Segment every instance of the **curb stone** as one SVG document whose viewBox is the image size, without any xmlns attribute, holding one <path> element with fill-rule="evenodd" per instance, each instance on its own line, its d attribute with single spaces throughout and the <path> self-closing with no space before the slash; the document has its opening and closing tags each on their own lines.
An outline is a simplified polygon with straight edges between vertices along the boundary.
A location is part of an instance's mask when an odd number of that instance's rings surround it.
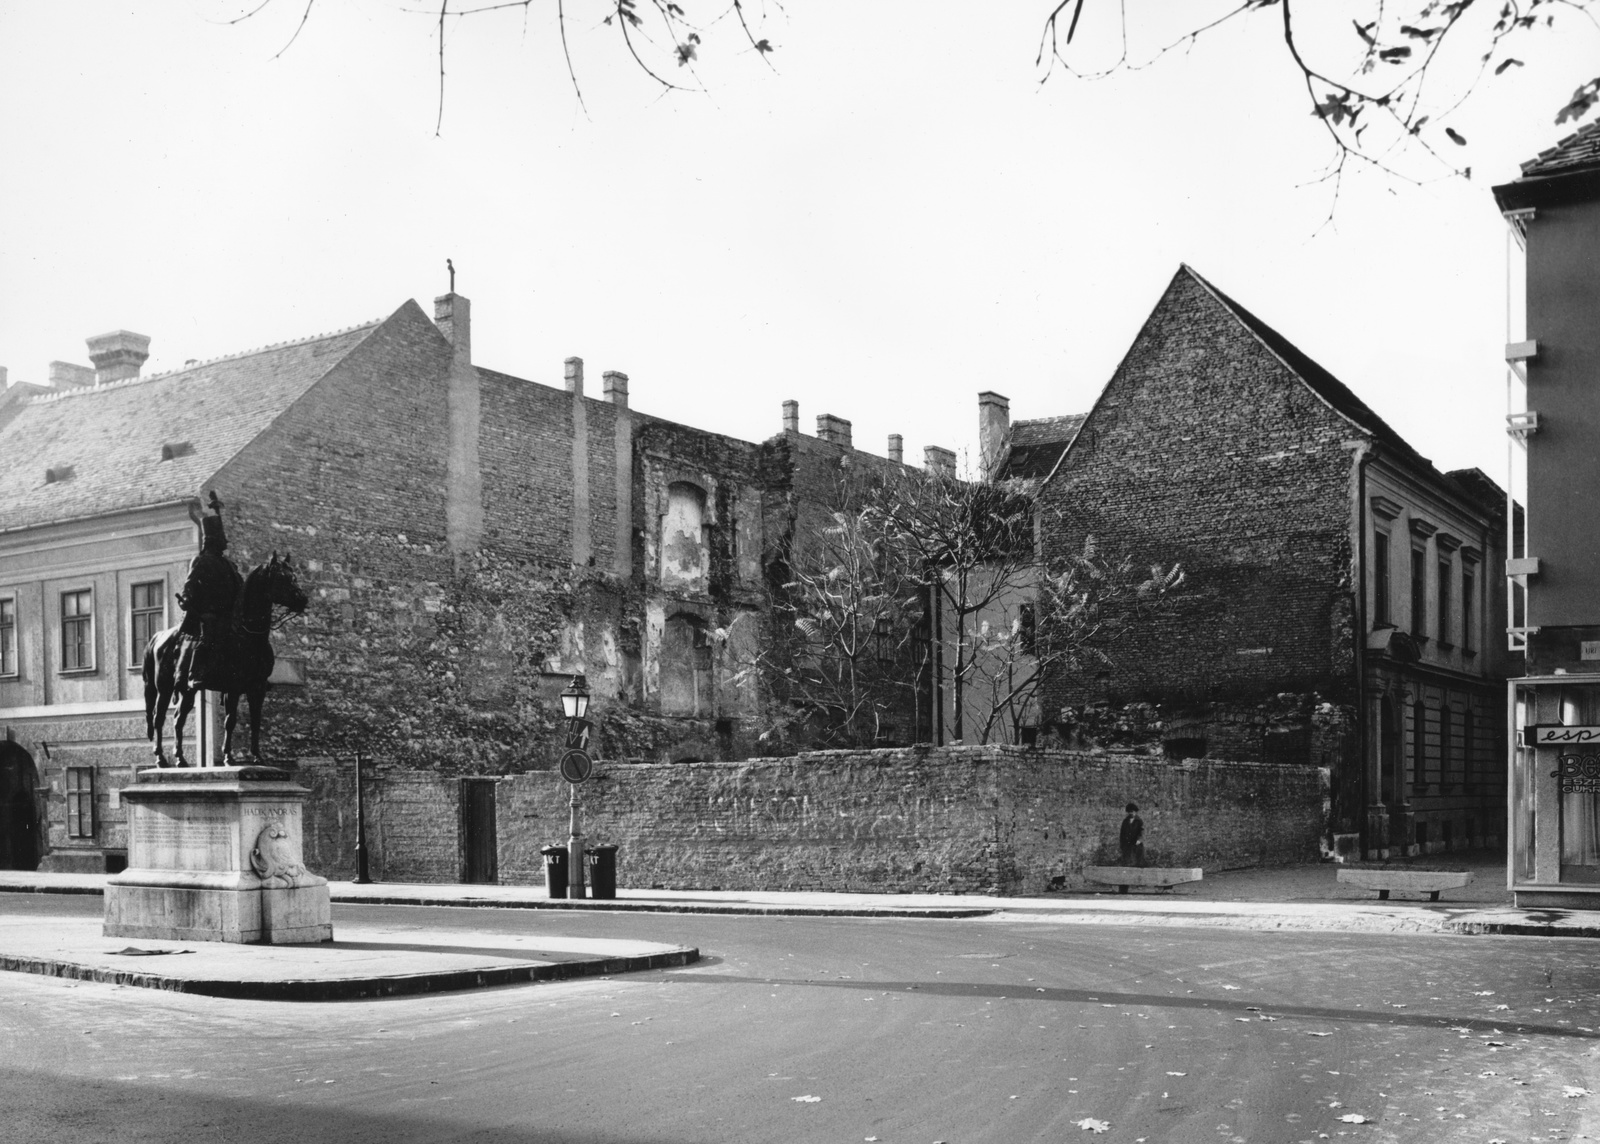
<svg viewBox="0 0 1600 1144">
<path fill-rule="evenodd" d="M 467 990 L 515 984 L 552 981 L 685 966 L 699 960 L 700 952 L 694 947 L 681 947 L 661 953 L 534 965 L 517 965 L 360 978 L 267 980 L 191 979 L 144 972 L 91 966 L 53 959 L 0 954 L 0 970 L 29 973 L 60 978 L 197 994 L 232 999 L 279 1001 L 342 1001 Z"/>
</svg>

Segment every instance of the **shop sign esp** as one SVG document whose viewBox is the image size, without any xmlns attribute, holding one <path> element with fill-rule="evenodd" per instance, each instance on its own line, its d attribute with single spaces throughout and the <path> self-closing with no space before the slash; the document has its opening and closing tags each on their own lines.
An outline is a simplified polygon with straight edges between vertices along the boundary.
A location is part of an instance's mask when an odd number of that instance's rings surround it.
<svg viewBox="0 0 1600 1144">
<path fill-rule="evenodd" d="M 1600 726 L 1554 725 L 1534 725 L 1523 728 L 1523 742 L 1525 746 L 1569 746 L 1600 745 Z"/>
</svg>

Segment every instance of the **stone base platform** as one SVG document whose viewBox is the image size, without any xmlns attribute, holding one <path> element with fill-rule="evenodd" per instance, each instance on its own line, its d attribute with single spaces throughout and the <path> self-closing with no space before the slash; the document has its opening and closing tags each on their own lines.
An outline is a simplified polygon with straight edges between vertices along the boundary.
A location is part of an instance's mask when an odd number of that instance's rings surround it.
<svg viewBox="0 0 1600 1144">
<path fill-rule="evenodd" d="M 147 769 L 122 793 L 129 809 L 129 867 L 107 881 L 103 933 L 107 937 L 242 943 L 296 944 L 332 941 L 330 898 L 326 880 L 306 871 L 301 860 L 301 810 L 308 792 L 275 767 Z"/>
</svg>

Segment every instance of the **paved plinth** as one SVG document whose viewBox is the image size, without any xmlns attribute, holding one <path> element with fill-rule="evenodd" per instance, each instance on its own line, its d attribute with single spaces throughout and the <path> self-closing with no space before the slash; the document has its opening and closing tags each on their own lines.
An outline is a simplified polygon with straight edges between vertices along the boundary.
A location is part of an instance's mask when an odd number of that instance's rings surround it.
<svg viewBox="0 0 1600 1144">
<path fill-rule="evenodd" d="M 108 937 L 279 944 L 323 942 L 333 938 L 327 881 L 305 870 L 302 859 L 301 809 L 309 793 L 276 767 L 145 769 L 121 792 L 129 815 L 129 867 L 107 883 L 104 932 Z"/>
<path fill-rule="evenodd" d="M 121 939 L 103 936 L 93 918 L 0 918 L 0 970 L 226 997 L 290 1001 L 327 1001 L 458 990 L 610 974 L 685 965 L 699 959 L 696 948 L 652 942 L 558 936 L 451 932 L 445 944 L 415 929 L 341 925 L 341 940 L 309 945 L 243 945 L 232 943 Z"/>
</svg>

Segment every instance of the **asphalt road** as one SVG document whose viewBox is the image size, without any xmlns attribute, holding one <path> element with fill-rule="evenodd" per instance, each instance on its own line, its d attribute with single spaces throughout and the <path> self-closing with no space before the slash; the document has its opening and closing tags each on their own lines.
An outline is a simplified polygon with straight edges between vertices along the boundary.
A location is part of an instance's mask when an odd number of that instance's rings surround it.
<svg viewBox="0 0 1600 1144">
<path fill-rule="evenodd" d="M 854 1142 L 967 1144 L 976 1141 L 1546 1141 L 1600 1137 L 1600 942 L 1538 938 L 1344 935 L 1068 926 L 988 919 L 956 921 L 574 914 L 335 905 L 335 921 L 416 924 L 419 940 L 437 943 L 453 929 L 557 932 L 697 944 L 706 960 L 688 968 L 622 977 L 380 1001 L 306 1004 L 243 1002 L 0 973 L 0 1141 L 92 1143 L 96 1141 L 586 1142 Z M 0 911 L 96 913 L 100 900 L 1 894 Z"/>
</svg>

